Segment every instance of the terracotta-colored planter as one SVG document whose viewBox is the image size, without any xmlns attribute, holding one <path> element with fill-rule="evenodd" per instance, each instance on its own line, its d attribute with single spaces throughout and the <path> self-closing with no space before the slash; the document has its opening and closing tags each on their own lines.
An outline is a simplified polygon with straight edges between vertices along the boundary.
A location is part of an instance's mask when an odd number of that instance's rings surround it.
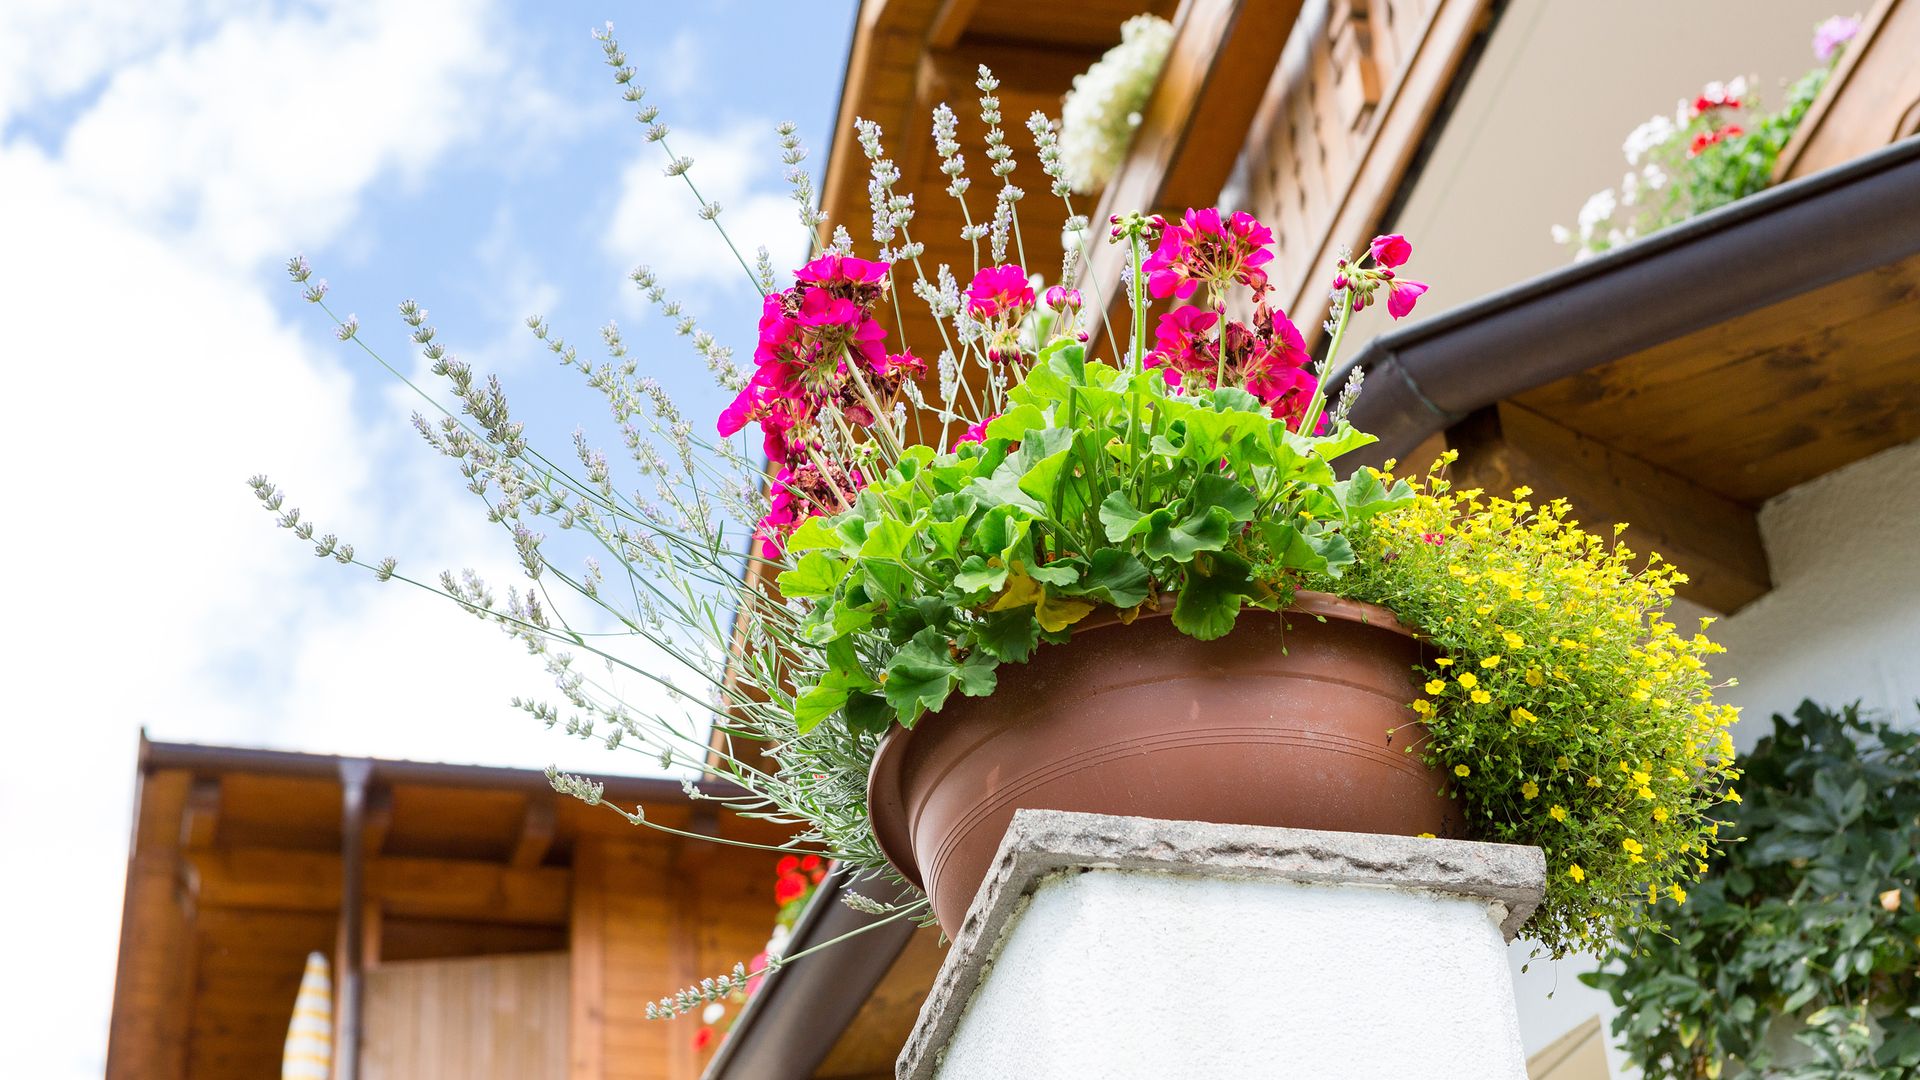
<svg viewBox="0 0 1920 1080">
<path fill-rule="evenodd" d="M 1422 642 L 1383 608 L 1304 591 L 1285 614 L 1244 611 L 1231 635 L 1207 643 L 1184 636 L 1163 616 L 1078 629 L 1067 644 L 1042 647 L 1029 663 L 1001 665 L 997 691 L 987 698 L 955 698 L 910 730 L 897 727 L 883 740 L 869 778 L 872 823 L 881 848 L 901 874 L 927 890 L 944 931 L 956 932 L 1016 809 L 1038 808 L 1214 822 L 1376 833 L 1456 835 L 1461 829 L 1442 777 L 1404 750 L 1422 734 L 1407 706 L 1418 694 L 1414 666 L 1421 660 Z"/>
</svg>

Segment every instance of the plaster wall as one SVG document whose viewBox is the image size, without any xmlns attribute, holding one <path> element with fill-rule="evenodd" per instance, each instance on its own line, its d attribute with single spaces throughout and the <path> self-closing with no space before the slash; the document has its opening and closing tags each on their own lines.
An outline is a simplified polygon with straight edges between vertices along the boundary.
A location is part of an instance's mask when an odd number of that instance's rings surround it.
<svg viewBox="0 0 1920 1080">
<path fill-rule="evenodd" d="M 1009 927 L 989 972 L 956 1028 L 937 1075 L 944 1080 L 989 1080 L 1011 1076 L 1137 1078 L 1418 1076 L 1440 1080 L 1518 1080 L 1526 1075 L 1499 924 L 1505 908 L 1481 899 L 1378 886 L 1235 880 L 1137 871 L 1093 870 L 1048 877 Z"/>
</svg>

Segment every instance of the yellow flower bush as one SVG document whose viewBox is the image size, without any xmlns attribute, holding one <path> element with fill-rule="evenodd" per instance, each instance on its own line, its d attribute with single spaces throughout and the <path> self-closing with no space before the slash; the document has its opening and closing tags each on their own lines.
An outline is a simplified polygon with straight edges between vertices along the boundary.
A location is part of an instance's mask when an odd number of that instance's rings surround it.
<svg viewBox="0 0 1920 1080">
<path fill-rule="evenodd" d="M 1578 527 L 1563 499 L 1535 505 L 1524 487 L 1507 499 L 1452 488 L 1442 474 L 1449 453 L 1406 505 L 1378 517 L 1353 538 L 1357 559 L 1338 580 L 1309 584 L 1383 605 L 1428 634 L 1438 655 L 1420 674 L 1420 697 L 1409 703 L 1408 720 L 1425 723 L 1425 737 L 1407 748 L 1447 775 L 1474 838 L 1542 847 L 1549 865 L 1545 902 L 1528 929 L 1553 955 L 1604 949 L 1615 936 L 1663 926 L 1655 899 L 1680 900 L 1721 844 L 1711 810 L 1732 795 L 1734 707 L 1714 704 L 1706 659 L 1722 650 L 1702 633 L 1683 634 L 1666 617 L 1675 586 L 1686 577 L 1656 556 L 1644 558 L 1620 542 L 1621 525 L 1602 537 Z"/>
</svg>

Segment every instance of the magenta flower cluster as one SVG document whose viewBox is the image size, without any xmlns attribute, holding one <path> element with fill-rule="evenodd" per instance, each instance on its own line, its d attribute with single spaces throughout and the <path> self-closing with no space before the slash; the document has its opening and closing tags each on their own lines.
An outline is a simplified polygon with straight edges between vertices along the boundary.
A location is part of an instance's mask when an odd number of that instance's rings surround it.
<svg viewBox="0 0 1920 1080">
<path fill-rule="evenodd" d="M 884 328 L 873 316 L 874 306 L 887 294 L 889 264 L 827 253 L 795 272 L 796 285 L 765 297 L 755 353 L 755 370 L 746 387 L 719 416 L 718 433 L 731 437 L 751 422 L 760 426 L 765 451 L 776 468 L 770 511 L 757 528 L 763 555 L 778 559 L 783 538 L 807 517 L 842 509 L 866 481 L 859 471 L 824 460 L 820 451 L 829 406 L 854 428 L 868 427 L 879 419 L 874 412 L 894 399 L 904 381 L 924 374 L 924 362 L 908 353 L 887 354 Z"/>
</svg>

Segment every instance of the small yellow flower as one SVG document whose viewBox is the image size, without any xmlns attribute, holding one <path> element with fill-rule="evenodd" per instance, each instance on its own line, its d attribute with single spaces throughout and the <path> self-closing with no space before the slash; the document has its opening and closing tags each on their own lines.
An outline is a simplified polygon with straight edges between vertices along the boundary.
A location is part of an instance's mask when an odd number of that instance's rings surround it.
<svg viewBox="0 0 1920 1080">
<path fill-rule="evenodd" d="M 1490 669 L 1497 668 L 1501 661 L 1500 655 L 1491 655 L 1480 661 L 1480 666 L 1484 669 Z"/>
<path fill-rule="evenodd" d="M 1457 764 L 1454 768 L 1455 775 L 1462 778 L 1469 777 L 1471 770 L 1466 764 Z"/>
<path fill-rule="evenodd" d="M 1416 838 L 1425 839 L 1432 839 L 1436 838 L 1435 834 L 1431 832 L 1425 832 L 1416 834 Z"/>
<path fill-rule="evenodd" d="M 1896 912 L 1900 910 L 1902 897 L 1902 889 L 1895 888 L 1881 893 L 1878 898 L 1881 907 L 1888 912 Z"/>
<path fill-rule="evenodd" d="M 1524 707 L 1516 707 L 1512 712 L 1512 719 L 1517 723 L 1526 723 L 1537 722 L 1537 716 Z M 1565 767 L 1566 758 L 1559 758 L 1556 763 L 1561 767 Z"/>
<path fill-rule="evenodd" d="M 1706 873 L 1709 868 L 1706 862 L 1702 861 L 1697 863 L 1697 868 L 1700 873 Z"/>
<path fill-rule="evenodd" d="M 1656 885 L 1649 883 L 1648 888 L 1648 897 L 1647 902 L 1650 904 L 1657 902 L 1658 898 L 1658 891 Z"/>
<path fill-rule="evenodd" d="M 1570 759 L 1564 755 L 1556 758 L 1555 763 L 1556 768 L 1563 769 L 1570 767 Z"/>
<path fill-rule="evenodd" d="M 1436 658 L 1434 662 L 1436 666 L 1445 667 L 1453 665 L 1453 659 L 1446 657 Z"/>
<path fill-rule="evenodd" d="M 1434 706 L 1429 702 L 1423 699 L 1412 702 L 1409 707 L 1418 715 L 1425 717 L 1432 715 L 1434 712 Z"/>
<path fill-rule="evenodd" d="M 1684 904 L 1687 900 L 1687 894 L 1683 888 L 1677 884 L 1673 884 L 1669 886 L 1669 894 L 1674 901 L 1679 904 Z"/>
<path fill-rule="evenodd" d="M 1738 803 L 1744 802 L 1738 792 L 1730 789 L 1726 794 L 1727 801 Z"/>
<path fill-rule="evenodd" d="M 1665 822 L 1669 819 L 1670 815 L 1668 810 L 1664 807 L 1656 806 L 1652 812 L 1652 815 L 1656 821 Z"/>
<path fill-rule="evenodd" d="M 1550 808 L 1549 815 L 1552 819 L 1558 822 L 1564 822 L 1567 817 L 1567 813 L 1563 807 L 1557 805 Z"/>
<path fill-rule="evenodd" d="M 1572 880 L 1577 883 L 1584 881 L 1586 875 L 1584 870 L 1576 863 L 1569 866 L 1567 873 Z"/>
<path fill-rule="evenodd" d="M 1622 840 L 1622 847 L 1628 854 L 1638 855 L 1644 853 L 1644 847 L 1640 842 L 1630 836 Z"/>
<path fill-rule="evenodd" d="M 1652 800 L 1655 796 L 1650 787 L 1642 786 L 1637 791 L 1638 797 L 1644 800 Z"/>
<path fill-rule="evenodd" d="M 1598 776 L 1590 776 L 1587 781 L 1587 786 L 1591 788 L 1598 788 L 1602 786 L 1602 782 Z"/>
<path fill-rule="evenodd" d="M 1524 674 L 1524 678 L 1528 685 L 1535 687 L 1543 686 L 1545 680 L 1543 672 L 1537 667 L 1528 667 Z"/>
<path fill-rule="evenodd" d="M 1473 688 L 1477 685 L 1478 681 L 1477 677 L 1471 672 L 1462 672 L 1457 679 L 1460 686 L 1469 690 Z"/>
<path fill-rule="evenodd" d="M 1503 638 L 1509 648 L 1514 649 L 1519 649 L 1524 647 L 1525 643 L 1524 639 L 1518 634 L 1511 631 L 1503 631 Z M 1533 593 L 1528 595 L 1532 597 Z"/>
<path fill-rule="evenodd" d="M 1445 680 L 1441 679 L 1434 679 L 1427 682 L 1424 688 L 1426 693 L 1431 694 L 1441 694 L 1446 688 L 1447 684 Z"/>
<path fill-rule="evenodd" d="M 1475 689 L 1470 694 L 1470 700 L 1475 704 L 1480 704 L 1482 705 L 1491 703 L 1491 696 L 1487 691 Z"/>
<path fill-rule="evenodd" d="M 1530 800 L 1536 798 L 1539 793 L 1538 785 L 1534 781 L 1528 780 L 1521 786 L 1522 793 L 1525 798 Z"/>
</svg>

